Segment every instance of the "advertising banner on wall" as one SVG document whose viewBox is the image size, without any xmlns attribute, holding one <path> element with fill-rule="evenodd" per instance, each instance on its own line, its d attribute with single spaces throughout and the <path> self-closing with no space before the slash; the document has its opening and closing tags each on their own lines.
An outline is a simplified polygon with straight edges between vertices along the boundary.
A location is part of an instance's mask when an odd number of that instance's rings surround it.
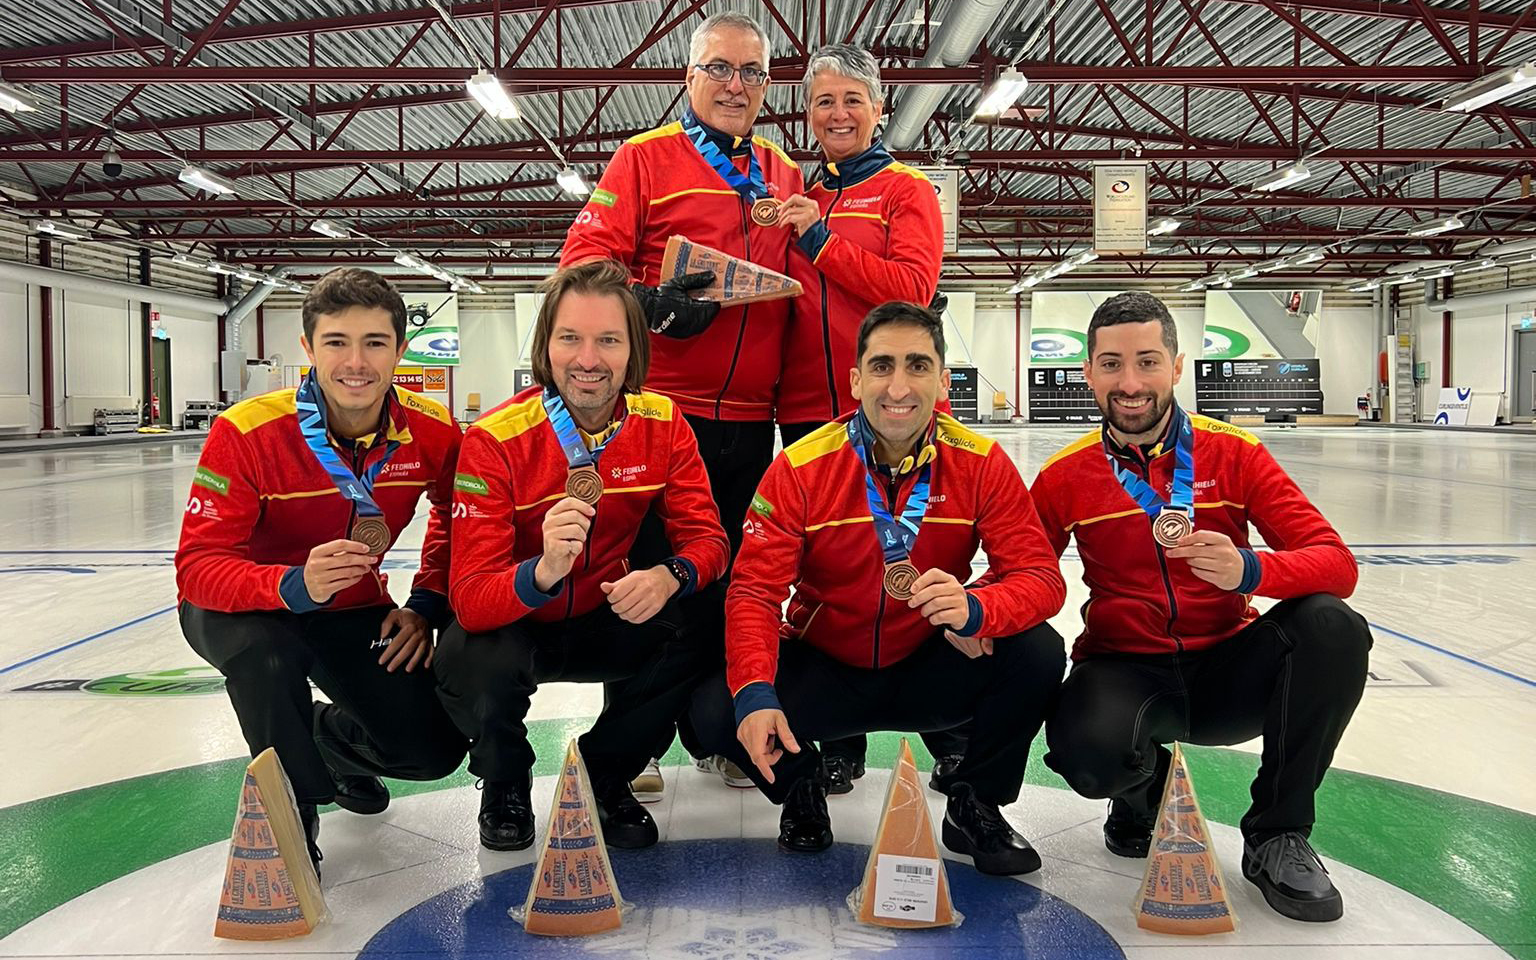
<svg viewBox="0 0 1536 960">
<path fill-rule="evenodd" d="M 1472 388 L 1447 387 L 1440 390 L 1434 424 L 1449 426 L 1464 426 L 1468 425 L 1472 402 Z"/>
<path fill-rule="evenodd" d="M 1094 166 L 1094 250 L 1099 253 L 1143 253 L 1147 246 L 1146 223 L 1147 210 L 1146 167 L 1144 163 L 1101 163 Z"/>
<path fill-rule="evenodd" d="M 402 364 L 436 365 L 458 365 L 460 356 L 459 326 L 457 293 L 404 293 L 407 313 L 407 345 Z"/>
<path fill-rule="evenodd" d="M 1101 418 L 1090 389 L 1083 378 L 1082 365 L 1087 359 L 1087 328 L 1095 309 L 1106 300 L 1115 295 L 1116 291 L 1039 291 L 1032 294 L 1027 389 L 1030 422 L 1043 423 L 1098 422 Z"/>
</svg>

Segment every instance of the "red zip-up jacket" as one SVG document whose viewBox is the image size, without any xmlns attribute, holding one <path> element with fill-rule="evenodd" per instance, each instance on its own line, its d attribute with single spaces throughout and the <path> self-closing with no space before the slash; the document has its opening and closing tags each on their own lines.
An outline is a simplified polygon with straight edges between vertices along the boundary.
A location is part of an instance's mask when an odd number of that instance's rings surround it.
<svg viewBox="0 0 1536 960">
<path fill-rule="evenodd" d="M 393 603 L 386 589 L 386 575 L 376 571 L 321 605 L 312 601 L 303 583 L 302 568 L 314 546 L 348 536 L 356 506 L 341 494 L 302 438 L 293 387 L 238 402 L 214 421 L 195 473 L 175 560 L 179 599 L 218 612 L 338 610 Z M 396 386 L 386 397 L 386 435 L 370 435 L 352 443 L 332 441 L 343 463 L 358 475 L 385 456 L 388 440 L 401 444 L 376 479 L 372 494 L 391 528 L 391 544 L 412 520 L 424 492 L 431 505 L 419 568 L 407 606 L 439 626 L 446 620 L 453 476 L 462 433 L 444 405 Z"/>
<path fill-rule="evenodd" d="M 918 611 L 885 595 L 884 561 L 873 523 L 864 477 L 873 469 L 887 496 L 895 483 L 893 515 L 900 515 L 920 473 L 915 469 L 893 479 L 882 467 L 871 467 L 848 438 L 850 416 L 814 431 L 781 453 L 768 469 L 749 510 L 727 597 L 727 678 L 740 719 L 753 710 L 778 706 L 772 689 L 781 637 L 796 637 L 844 663 L 873 670 L 904 660 L 937 631 Z M 1034 627 L 1059 611 L 1065 598 L 1065 584 L 1018 470 L 999 445 L 940 413 L 931 428 L 934 450 L 929 506 L 910 557 L 919 572 L 938 567 L 966 582 L 978 545 L 985 549 L 994 579 L 990 584 L 970 587 L 970 619 L 958 633 L 1002 637 Z M 785 613 L 780 609 L 792 586 L 795 592 Z"/>
<path fill-rule="evenodd" d="M 482 416 L 467 430 L 455 484 L 455 525 L 450 597 L 457 620 L 469 633 L 492 631 L 525 617 L 544 623 L 582 615 L 607 602 L 599 584 L 616 581 L 629 572 L 628 554 L 643 516 L 653 507 L 662 520 L 670 543 L 690 574 L 679 597 L 723 575 L 729 548 L 692 430 L 670 399 L 646 392 L 622 395 L 615 408 L 621 424 L 596 463 L 605 485 L 582 552 L 568 576 L 547 593 L 538 589 L 533 572 L 542 553 L 544 516 L 565 495 L 568 463 L 541 401 L 541 388 L 533 387 Z"/>
<path fill-rule="evenodd" d="M 1170 433 L 1146 455 L 1139 447 L 1121 448 L 1101 428 L 1065 447 L 1044 464 L 1032 488 L 1036 508 L 1058 557 L 1074 536 L 1091 596 L 1082 612 L 1085 628 L 1073 646 L 1073 659 L 1104 653 L 1167 653 L 1208 648 L 1236 634 L 1258 616 L 1249 599 L 1255 594 L 1279 600 L 1323 592 L 1347 598 L 1359 577 L 1353 556 L 1336 532 L 1252 433 L 1201 415 L 1188 415 L 1194 432 L 1195 529 L 1223 532 L 1244 552 L 1245 577 L 1236 590 L 1226 591 L 1197 577 L 1186 560 L 1167 558 L 1152 536 L 1150 518 L 1121 486 L 1104 455 L 1108 449 L 1166 499 L 1171 489 L 1175 455 Z M 1255 552 L 1249 548 L 1249 523 L 1259 531 L 1271 552 Z"/>
<path fill-rule="evenodd" d="M 792 301 L 792 317 L 785 341 L 775 418 L 781 423 L 826 422 L 851 411 L 858 405 L 850 392 L 849 371 L 855 364 L 857 334 L 864 317 L 875 307 L 890 300 L 929 305 L 937 288 L 943 257 L 943 223 L 935 191 L 923 172 L 893 160 L 878 141 L 865 152 L 842 163 L 826 163 L 826 175 L 806 192 L 822 210 L 823 220 L 804 234 L 790 250 L 789 273 L 805 287 L 805 293 Z"/>
<path fill-rule="evenodd" d="M 650 285 L 659 285 L 662 258 L 668 239 L 675 234 L 785 274 L 792 231 L 784 226 L 761 227 L 751 222 L 750 207 L 700 155 L 677 122 L 634 137 L 618 148 L 590 198 L 569 230 L 559 265 L 563 267 L 595 258 L 611 258 L 628 265 L 635 280 Z M 774 394 L 789 311 L 787 299 L 722 309 L 703 334 L 684 339 L 651 334 L 651 365 L 645 389 L 671 397 L 689 415 L 728 421 L 772 421 Z M 804 191 L 801 170 L 781 149 L 762 137 L 737 138 L 705 128 L 713 141 L 745 171 L 747 150 L 757 157 L 771 196 L 785 198 Z"/>
</svg>

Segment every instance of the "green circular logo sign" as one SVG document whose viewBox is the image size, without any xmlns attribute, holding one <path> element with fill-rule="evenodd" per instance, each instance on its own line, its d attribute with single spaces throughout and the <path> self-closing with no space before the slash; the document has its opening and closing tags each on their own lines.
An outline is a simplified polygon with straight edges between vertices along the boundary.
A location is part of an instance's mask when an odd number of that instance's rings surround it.
<svg viewBox="0 0 1536 960">
<path fill-rule="evenodd" d="M 1036 328 L 1031 331 L 1030 360 L 1031 364 L 1049 364 L 1064 365 L 1079 364 L 1087 360 L 1087 345 L 1085 332 L 1062 328 Z"/>
<path fill-rule="evenodd" d="M 111 696 L 162 696 L 207 695 L 222 693 L 226 687 L 224 677 L 210 665 L 185 668 L 122 674 L 89 681 L 81 689 L 86 692 Z"/>
<path fill-rule="evenodd" d="M 1250 339 L 1240 332 L 1229 328 L 1208 324 L 1204 327 L 1204 337 L 1202 358 L 1223 360 L 1240 358 L 1246 355 L 1251 345 Z"/>
<path fill-rule="evenodd" d="M 429 326 L 410 333 L 405 354 L 402 359 L 402 363 L 448 364 L 457 364 L 459 359 L 459 332 L 456 326 Z"/>
</svg>

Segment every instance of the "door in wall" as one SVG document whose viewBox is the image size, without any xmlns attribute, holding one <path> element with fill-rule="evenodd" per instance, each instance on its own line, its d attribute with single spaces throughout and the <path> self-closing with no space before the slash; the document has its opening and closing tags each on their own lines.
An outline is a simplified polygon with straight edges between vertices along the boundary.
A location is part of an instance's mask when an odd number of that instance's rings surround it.
<svg viewBox="0 0 1536 960">
<path fill-rule="evenodd" d="M 151 382 L 153 397 L 159 402 L 151 403 L 149 421 L 152 425 L 172 426 L 171 401 L 171 342 L 169 338 L 157 337 L 151 340 Z"/>
<path fill-rule="evenodd" d="M 1531 422 L 1536 411 L 1536 330 L 1516 330 L 1515 404 L 1511 412 L 1511 419 L 1515 421 Z"/>
</svg>

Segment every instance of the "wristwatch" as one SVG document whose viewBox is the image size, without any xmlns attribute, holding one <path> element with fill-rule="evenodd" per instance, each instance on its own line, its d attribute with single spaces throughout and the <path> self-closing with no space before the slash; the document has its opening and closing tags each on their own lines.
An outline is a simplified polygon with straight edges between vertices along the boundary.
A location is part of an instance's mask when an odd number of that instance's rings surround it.
<svg viewBox="0 0 1536 960">
<path fill-rule="evenodd" d="M 662 564 L 679 583 L 681 592 L 685 590 L 691 585 L 692 577 L 688 565 L 678 558 L 674 557 L 666 559 Z"/>
</svg>

